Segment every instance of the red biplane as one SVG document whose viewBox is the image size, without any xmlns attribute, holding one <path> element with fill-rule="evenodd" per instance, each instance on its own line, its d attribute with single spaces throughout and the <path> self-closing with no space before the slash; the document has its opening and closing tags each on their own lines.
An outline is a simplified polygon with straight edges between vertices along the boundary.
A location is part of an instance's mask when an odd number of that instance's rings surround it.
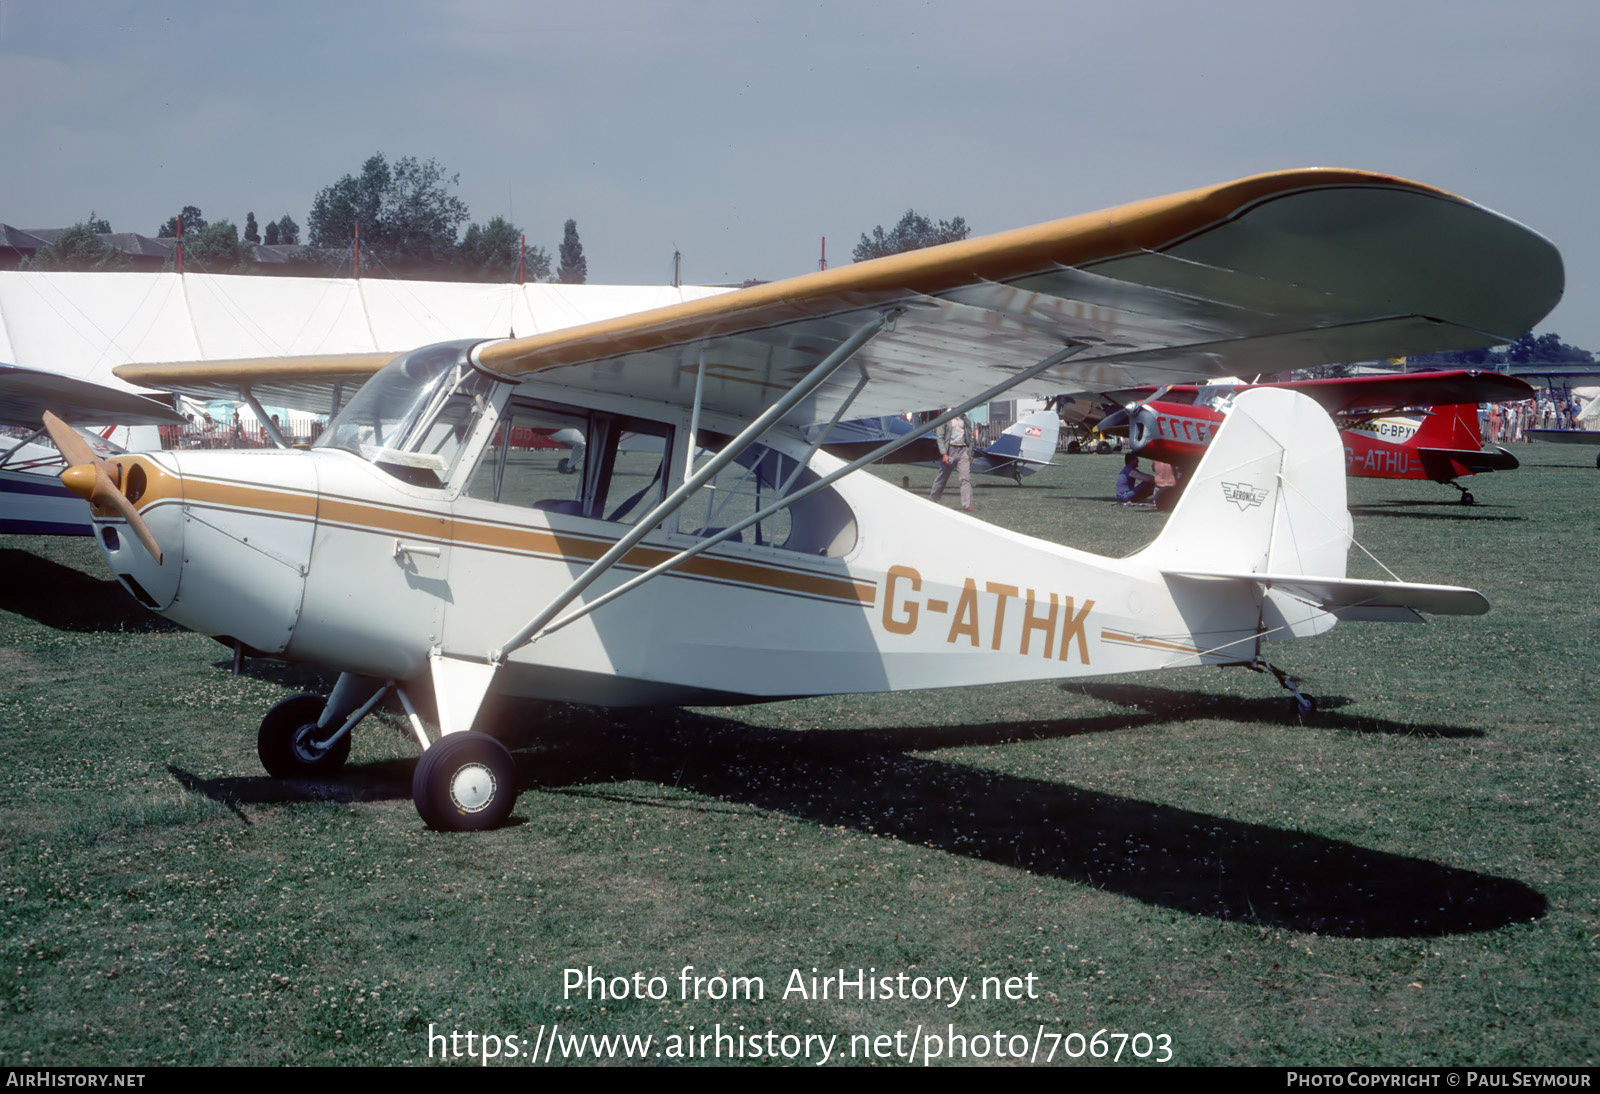
<svg viewBox="0 0 1600 1094">
<path fill-rule="evenodd" d="M 1518 467 L 1517 458 L 1504 448 L 1484 451 L 1477 407 L 1479 403 L 1516 401 L 1533 397 L 1533 389 L 1521 379 L 1494 373 L 1460 370 L 1261 384 L 1229 383 L 1171 386 L 1113 393 L 1109 396 L 1127 404 L 1100 422 L 1100 431 L 1128 435 L 1133 453 L 1189 471 L 1197 464 L 1237 394 L 1254 387 L 1284 387 L 1311 397 L 1333 416 L 1345 445 L 1347 475 L 1355 477 L 1428 480 L 1455 485 L 1464 504 L 1473 504 L 1473 495 L 1456 481 L 1463 476 Z"/>
</svg>

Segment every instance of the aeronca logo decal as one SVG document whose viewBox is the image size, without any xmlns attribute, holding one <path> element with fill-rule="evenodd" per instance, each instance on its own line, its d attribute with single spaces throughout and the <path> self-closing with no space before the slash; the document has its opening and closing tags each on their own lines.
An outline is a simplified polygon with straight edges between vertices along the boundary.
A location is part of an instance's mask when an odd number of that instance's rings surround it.
<svg viewBox="0 0 1600 1094">
<path fill-rule="evenodd" d="M 1025 432 L 1028 437 L 1042 437 L 1042 429 L 1035 427 L 1025 427 Z"/>
<path fill-rule="evenodd" d="M 1221 485 L 1225 499 L 1236 505 L 1241 512 L 1251 507 L 1260 506 L 1270 492 L 1265 488 L 1258 488 L 1248 483 L 1235 483 L 1223 482 Z"/>
</svg>

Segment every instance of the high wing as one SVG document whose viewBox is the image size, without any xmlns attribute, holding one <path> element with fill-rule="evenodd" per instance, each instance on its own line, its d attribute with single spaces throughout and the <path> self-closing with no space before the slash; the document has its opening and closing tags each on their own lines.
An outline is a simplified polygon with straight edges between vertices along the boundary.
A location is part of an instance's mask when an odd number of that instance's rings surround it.
<svg viewBox="0 0 1600 1094">
<path fill-rule="evenodd" d="M 696 301 L 528 337 L 484 343 L 473 356 L 487 371 L 574 392 L 615 394 L 753 420 L 839 347 L 866 338 L 851 362 L 793 406 L 785 420 L 800 425 L 823 422 L 848 405 L 851 418 L 884 415 L 919 406 L 944 406 L 1028 370 L 1041 390 L 1105 390 L 1513 341 L 1547 313 L 1560 299 L 1564 271 L 1554 246 L 1529 229 L 1444 191 L 1390 176 L 1336 169 L 1307 169 L 1268 174 L 985 237 L 837 268 Z M 315 408 L 305 395 L 382 363 L 328 357 L 119 367 L 117 376 L 144 386 L 208 396 L 232 394 L 246 381 L 262 401 Z"/>
<path fill-rule="evenodd" d="M 149 398 L 92 382 L 45 371 L 0 363 L 0 424 L 28 428 L 37 428 L 45 411 L 50 410 L 68 423 L 143 425 L 182 424 L 187 420 L 170 407 Z"/>
</svg>

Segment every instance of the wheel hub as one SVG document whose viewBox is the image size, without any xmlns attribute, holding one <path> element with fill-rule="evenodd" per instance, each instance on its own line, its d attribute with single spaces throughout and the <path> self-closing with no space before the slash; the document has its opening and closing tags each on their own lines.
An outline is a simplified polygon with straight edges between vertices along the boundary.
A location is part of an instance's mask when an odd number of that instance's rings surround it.
<svg viewBox="0 0 1600 1094">
<path fill-rule="evenodd" d="M 489 766 L 474 762 L 463 765 L 450 777 L 449 792 L 452 804 L 462 813 L 476 813 L 487 807 L 495 798 L 496 784 L 494 775 Z"/>
<path fill-rule="evenodd" d="M 300 727 L 293 736 L 291 746 L 296 758 L 305 764 L 312 765 L 321 759 L 328 751 L 326 747 L 318 744 L 315 738 L 319 728 L 314 721 Z"/>
</svg>

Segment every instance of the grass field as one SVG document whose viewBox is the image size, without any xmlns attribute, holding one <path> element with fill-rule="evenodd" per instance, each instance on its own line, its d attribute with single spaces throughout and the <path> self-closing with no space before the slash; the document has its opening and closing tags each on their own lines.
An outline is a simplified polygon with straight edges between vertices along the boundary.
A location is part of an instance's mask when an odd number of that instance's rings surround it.
<svg viewBox="0 0 1600 1094">
<path fill-rule="evenodd" d="M 1039 1039 L 1059 1064 L 1096 1033 L 1166 1035 L 1176 1064 L 1592 1064 L 1600 1053 L 1600 836 L 1595 656 L 1600 643 L 1599 477 L 1590 450 L 1529 445 L 1520 471 L 1474 479 L 1475 508 L 1433 483 L 1351 482 L 1357 539 L 1405 579 L 1474 585 L 1492 600 L 1491 615 L 1412 626 L 1345 624 L 1324 638 L 1274 647 L 1325 708 L 1302 726 L 1272 679 L 1234 669 L 711 709 L 616 712 L 539 705 L 501 712 L 496 731 L 514 750 L 524 791 L 508 827 L 472 836 L 425 832 L 409 799 L 416 748 L 392 717 L 363 724 L 345 774 L 292 785 L 265 778 L 254 753 L 255 727 L 273 701 L 332 680 L 262 660 L 231 676 L 227 650 L 148 615 L 112 582 L 89 541 L 0 538 L 0 1014 L 0 1064 L 426 1063 L 430 1031 L 518 1036 L 649 1033 L 666 1056 L 692 1032 L 834 1037 L 832 1061 L 858 1062 L 879 1036 L 969 1035 L 968 1056 Z M 1161 516 L 1108 504 L 1116 457 L 1073 456 L 1018 486 L 987 480 L 977 491 L 981 519 L 1113 555 L 1153 537 Z M 969 978 L 964 1001 L 785 997 L 793 970 Z M 660 978 L 665 1000 L 563 998 L 567 968 Z M 763 978 L 765 999 L 705 999 L 734 976 Z M 1011 978 L 1017 999 L 975 999 L 984 977 Z M 700 999 L 682 999 L 684 966 L 705 977 Z M 1357 550 L 1352 573 L 1382 576 Z"/>
</svg>

